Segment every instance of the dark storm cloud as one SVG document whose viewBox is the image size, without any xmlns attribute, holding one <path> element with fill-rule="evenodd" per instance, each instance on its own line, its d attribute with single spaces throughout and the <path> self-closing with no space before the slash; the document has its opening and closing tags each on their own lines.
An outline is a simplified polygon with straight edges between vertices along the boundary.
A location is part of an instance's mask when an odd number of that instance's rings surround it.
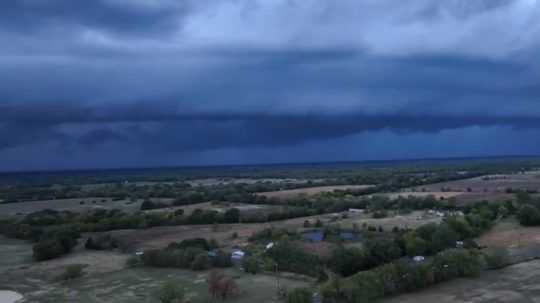
<svg viewBox="0 0 540 303">
<path fill-rule="evenodd" d="M 188 1 L 156 1 L 94 0 L 88 1 L 53 0 L 23 0 L 19 1 L 0 1 L 0 27 L 4 30 L 24 33 L 46 31 L 50 29 L 71 30 L 79 27 L 104 30 L 112 33 L 127 34 L 164 34 L 177 28 L 182 18 L 189 10 Z"/>
<path fill-rule="evenodd" d="M 478 135 L 503 128 L 525 136 L 540 130 L 540 66 L 536 60 L 540 47 L 540 7 L 536 0 L 418 0 L 340 1 L 294 0 L 281 1 L 249 0 L 183 1 L 117 0 L 75 1 L 62 0 L 23 0 L 0 2 L 0 155 L 11 155 L 23 167 L 32 151 L 56 146 L 60 152 L 73 155 L 94 151 L 65 165 L 74 166 L 87 160 L 100 164 L 99 147 L 107 147 L 107 164 L 128 155 L 133 163 L 138 163 L 135 151 L 147 151 L 146 157 L 159 159 L 168 152 L 189 152 L 196 161 L 197 154 L 233 148 L 241 152 L 255 147 L 267 150 L 294 147 L 297 153 L 310 144 L 387 132 L 398 138 L 450 136 L 449 132 Z M 351 141 L 351 147 L 363 142 Z M 380 154 L 376 151 L 364 151 L 368 154 Z"/>
</svg>

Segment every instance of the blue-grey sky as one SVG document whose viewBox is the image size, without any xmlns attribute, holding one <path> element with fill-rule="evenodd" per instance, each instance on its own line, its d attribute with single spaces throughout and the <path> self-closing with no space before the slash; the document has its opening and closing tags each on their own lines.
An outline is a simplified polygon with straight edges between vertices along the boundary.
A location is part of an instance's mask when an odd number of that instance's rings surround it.
<svg viewBox="0 0 540 303">
<path fill-rule="evenodd" d="M 14 0 L 0 2 L 0 170 L 24 170 L 313 161 L 337 161 L 491 155 L 540 154 L 540 0 L 338 0 L 102 0 L 84 1 L 62 0 Z"/>
</svg>

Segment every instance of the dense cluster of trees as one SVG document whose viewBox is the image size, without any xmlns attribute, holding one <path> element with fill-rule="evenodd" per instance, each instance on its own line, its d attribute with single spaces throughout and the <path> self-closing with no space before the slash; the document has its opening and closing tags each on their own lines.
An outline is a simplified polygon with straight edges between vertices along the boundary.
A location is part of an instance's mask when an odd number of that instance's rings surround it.
<svg viewBox="0 0 540 303">
<path fill-rule="evenodd" d="M 167 248 L 161 249 L 154 249 L 145 251 L 141 258 L 143 265 L 157 267 L 172 267 L 196 270 L 203 270 L 215 267 L 222 268 L 232 266 L 230 255 L 220 250 L 213 251 L 213 253 L 209 255 L 209 249 L 214 249 L 215 245 L 203 239 L 189 239 L 178 243 L 172 242 Z"/>
<path fill-rule="evenodd" d="M 67 228 L 60 228 L 58 229 L 50 230 L 43 234 L 42 235 L 37 243 L 34 244 L 33 249 L 33 258 L 37 261 L 42 261 L 52 259 L 68 253 L 77 245 L 77 239 L 81 236 L 76 230 L 72 230 Z"/>
<path fill-rule="evenodd" d="M 333 283 L 322 288 L 325 302 L 345 302 L 356 303 L 371 302 L 384 296 L 391 295 L 418 290 L 441 282 L 446 281 L 459 277 L 471 277 L 477 275 L 482 268 L 482 260 L 478 252 L 472 250 L 460 249 L 449 249 L 441 252 L 424 262 L 416 263 L 402 260 L 386 264 L 371 270 L 357 273 L 341 283 Z"/>
<path fill-rule="evenodd" d="M 475 161 L 471 160 L 440 162 L 410 162 L 385 164 L 379 163 L 375 166 L 367 164 L 325 165 L 318 166 L 302 165 L 253 168 L 242 167 L 207 170 L 200 169 L 136 170 L 126 170 L 45 174 L 18 174 L 0 176 L 0 203 L 71 198 L 104 197 L 116 199 L 145 199 L 153 197 L 174 198 L 177 205 L 183 205 L 216 200 L 223 201 L 243 202 L 256 200 L 252 193 L 313 186 L 317 185 L 372 184 L 379 185 L 372 191 L 395 191 L 401 188 L 466 178 L 493 173 L 508 173 L 530 169 L 539 165 L 538 159 L 519 159 L 512 161 L 507 159 L 503 162 L 494 160 Z M 206 178 L 248 178 L 262 180 L 254 183 L 227 183 L 209 186 L 193 186 L 188 182 L 193 179 Z M 267 182 L 264 178 L 299 179 L 317 180 L 315 182 Z"/>
<path fill-rule="evenodd" d="M 525 226 L 535 226 L 540 225 L 540 198 L 534 198 L 528 192 L 522 191 L 517 191 L 516 196 L 519 207 L 517 214 L 518 219 L 520 223 Z"/>
</svg>

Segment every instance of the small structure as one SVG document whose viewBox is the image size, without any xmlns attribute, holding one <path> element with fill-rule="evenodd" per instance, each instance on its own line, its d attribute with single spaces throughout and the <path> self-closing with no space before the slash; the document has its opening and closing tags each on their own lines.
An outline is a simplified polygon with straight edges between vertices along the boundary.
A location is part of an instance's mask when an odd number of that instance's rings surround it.
<svg viewBox="0 0 540 303">
<path fill-rule="evenodd" d="M 134 254 L 137 256 L 141 256 L 144 255 L 144 252 L 142 251 L 138 251 Z"/>
<path fill-rule="evenodd" d="M 348 211 L 351 213 L 360 214 L 364 213 L 364 209 L 360 209 L 350 208 Z"/>
<path fill-rule="evenodd" d="M 235 250 L 237 251 L 232 252 L 231 256 L 231 260 L 234 261 L 241 261 L 243 258 L 245 254 L 246 253 L 240 250 Z"/>
<path fill-rule="evenodd" d="M 208 251 L 207 255 L 209 256 L 207 257 L 213 258 L 217 256 L 217 255 L 216 251 L 210 250 L 212 251 Z"/>
<path fill-rule="evenodd" d="M 414 258 L 413 256 L 413 261 L 418 262 L 422 262 L 426 259 L 425 258 L 424 256 L 415 256 Z"/>
<path fill-rule="evenodd" d="M 459 248 L 463 248 L 464 244 L 464 242 L 462 241 L 456 241 L 456 247 Z"/>
<path fill-rule="evenodd" d="M 310 242 L 321 242 L 324 238 L 324 233 L 321 231 L 309 231 L 302 234 L 303 240 Z"/>
<path fill-rule="evenodd" d="M 265 248 L 267 250 L 271 249 L 274 245 L 274 244 L 275 243 L 271 242 L 267 244 Z"/>
<path fill-rule="evenodd" d="M 359 238 L 359 234 L 355 233 L 351 231 L 341 231 L 339 234 L 340 238 L 345 241 L 353 241 L 358 239 Z"/>
</svg>

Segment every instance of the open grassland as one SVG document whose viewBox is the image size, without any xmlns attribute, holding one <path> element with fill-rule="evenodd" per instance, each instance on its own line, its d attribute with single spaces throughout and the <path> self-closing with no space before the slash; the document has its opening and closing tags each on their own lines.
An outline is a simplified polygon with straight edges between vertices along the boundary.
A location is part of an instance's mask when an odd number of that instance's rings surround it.
<svg viewBox="0 0 540 303">
<path fill-rule="evenodd" d="M 23 215 L 47 209 L 52 209 L 60 211 L 65 210 L 75 212 L 82 212 L 94 209 L 120 209 L 129 212 L 138 210 L 140 207 L 141 201 L 132 201 L 124 200 L 114 201 L 110 198 L 94 197 L 89 198 L 63 199 L 51 200 L 47 200 L 23 202 L 0 204 L 0 217 Z"/>
<path fill-rule="evenodd" d="M 483 272 L 478 278 L 472 279 L 460 279 L 444 283 L 419 292 L 399 296 L 380 301 L 384 303 L 430 303 L 434 302 L 445 303 L 455 302 L 470 303 L 498 302 L 519 303 L 540 302 L 540 259 L 511 266 L 500 270 Z"/>
<path fill-rule="evenodd" d="M 389 231 L 394 227 L 405 228 L 411 228 L 413 229 L 428 223 L 440 223 L 443 219 L 435 215 L 427 213 L 424 211 L 414 211 L 410 213 L 401 215 L 391 212 L 388 217 L 382 218 L 372 218 L 370 214 L 353 215 L 346 219 L 338 220 L 341 227 L 348 228 L 352 228 L 353 225 L 360 227 L 365 224 L 368 226 L 372 226 L 377 227 L 381 226 L 384 230 Z"/>
<path fill-rule="evenodd" d="M 32 244 L 21 240 L 9 239 L 3 236 L 0 236 L 0 274 L 8 269 L 32 263 Z"/>
<path fill-rule="evenodd" d="M 529 172 L 531 173 L 519 174 L 509 174 L 489 175 L 467 179 L 431 184 L 414 188 L 413 191 L 428 191 L 432 192 L 439 191 L 457 192 L 476 193 L 504 193 L 509 188 L 516 190 L 536 190 L 540 191 L 540 173 L 536 172 Z"/>
<path fill-rule="evenodd" d="M 310 196 L 316 195 L 320 193 L 327 192 L 332 192 L 338 190 L 364 190 L 373 187 L 373 185 L 339 185 L 335 186 L 328 186 L 310 187 L 297 189 L 266 192 L 257 193 L 259 195 L 264 196 L 268 198 L 272 198 L 283 199 L 289 198 L 301 195 Z"/>
<path fill-rule="evenodd" d="M 540 227 L 524 227 L 514 220 L 507 220 L 500 222 L 489 231 L 481 236 L 477 241 L 480 245 L 490 247 L 501 248 L 517 248 L 535 245 L 540 245 Z"/>
<path fill-rule="evenodd" d="M 448 192 L 435 191 L 431 192 L 404 192 L 388 193 L 378 194 L 376 195 L 382 196 L 389 197 L 387 198 L 393 199 L 413 197 L 421 197 L 423 198 L 431 196 L 438 200 L 443 200 L 451 198 L 460 196 L 464 194 L 463 192 Z"/>
<path fill-rule="evenodd" d="M 125 267 L 126 260 L 130 255 L 107 251 L 86 251 L 79 245 L 73 253 L 57 259 L 41 262 L 34 262 L 27 258 L 31 249 L 31 245 L 23 241 L 0 238 L 0 261 L 5 261 L 0 264 L 0 290 L 12 290 L 24 295 L 25 301 L 30 303 L 67 302 L 94 303 L 124 303 L 139 302 L 158 303 L 157 295 L 162 284 L 167 281 L 174 281 L 184 288 L 187 300 L 193 303 L 209 302 L 206 279 L 208 271 L 197 272 L 178 269 L 152 268 L 136 268 L 130 269 Z M 226 301 L 230 302 L 279 302 L 276 297 L 276 277 L 265 274 L 252 275 L 244 273 L 234 268 L 225 269 L 226 275 L 234 278 L 240 290 L 240 294 L 236 297 Z M 56 279 L 67 266 L 73 264 L 85 265 L 84 276 L 75 280 L 67 282 L 61 282 Z M 284 275 L 279 278 L 281 284 L 289 288 L 311 285 L 304 278 L 291 275 Z M 13 258 L 13 252 L 23 252 L 24 258 Z M 9 261 L 9 266 L 3 266 Z"/>
</svg>

